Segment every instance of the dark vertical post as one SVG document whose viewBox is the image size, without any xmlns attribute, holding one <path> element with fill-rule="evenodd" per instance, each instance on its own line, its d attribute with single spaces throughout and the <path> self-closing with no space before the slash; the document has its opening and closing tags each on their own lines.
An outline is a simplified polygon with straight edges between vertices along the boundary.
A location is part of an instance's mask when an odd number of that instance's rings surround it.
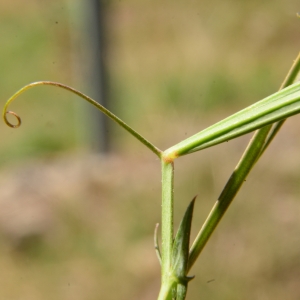
<svg viewBox="0 0 300 300">
<path fill-rule="evenodd" d="M 88 29 L 86 40 L 90 42 L 89 52 L 90 70 L 90 78 L 88 78 L 92 91 L 92 95 L 94 99 L 104 106 L 108 108 L 108 87 L 107 76 L 105 66 L 105 12 L 105 8 L 102 0 L 89 0 L 85 2 L 88 7 L 88 17 L 86 21 L 90 23 L 86 25 Z M 110 144 L 107 118 L 102 114 L 92 108 L 90 112 L 93 129 L 92 146 L 96 152 L 107 153 L 110 148 Z"/>
</svg>

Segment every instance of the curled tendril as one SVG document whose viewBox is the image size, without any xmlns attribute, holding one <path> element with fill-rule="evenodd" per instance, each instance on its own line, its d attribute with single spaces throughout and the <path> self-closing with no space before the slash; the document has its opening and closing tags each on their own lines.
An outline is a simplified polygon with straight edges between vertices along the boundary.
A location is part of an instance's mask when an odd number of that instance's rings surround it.
<svg viewBox="0 0 300 300">
<path fill-rule="evenodd" d="M 4 120 L 7 125 L 12 128 L 16 128 L 20 127 L 22 123 L 21 118 L 19 115 L 12 111 L 6 111 L 4 116 Z M 8 121 L 7 116 L 7 114 L 13 115 L 16 118 L 18 122 L 17 124 L 12 124 L 12 123 Z"/>
<path fill-rule="evenodd" d="M 17 128 L 21 126 L 21 118 L 14 112 L 8 110 L 8 106 L 21 94 L 32 87 L 44 85 L 53 86 L 61 88 L 73 93 L 82 98 L 91 104 L 98 109 L 108 117 L 125 129 L 128 132 L 136 138 L 155 154 L 160 158 L 162 151 L 155 146 L 146 139 L 136 131 L 107 109 L 103 106 L 91 98 L 75 89 L 66 85 L 60 83 L 48 81 L 40 81 L 38 82 L 34 82 L 27 85 L 22 88 L 18 91 L 8 100 L 4 106 L 2 114 L 4 121 L 9 127 L 13 128 Z M 7 114 L 13 115 L 17 119 L 18 123 L 15 125 L 8 121 Z"/>
</svg>

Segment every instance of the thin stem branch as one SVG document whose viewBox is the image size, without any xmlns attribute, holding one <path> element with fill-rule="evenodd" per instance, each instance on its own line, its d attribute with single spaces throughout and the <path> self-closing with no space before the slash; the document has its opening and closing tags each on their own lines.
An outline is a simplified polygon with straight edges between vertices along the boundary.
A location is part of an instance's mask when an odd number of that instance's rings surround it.
<svg viewBox="0 0 300 300">
<path fill-rule="evenodd" d="M 191 248 L 188 269 L 192 267 L 198 257 L 215 229 L 231 203 L 254 165 L 272 140 L 282 124 L 278 122 L 273 129 L 274 134 L 269 135 L 272 125 L 266 126 L 255 132 L 238 164 L 235 169 L 224 188 L 218 200 L 215 204 L 197 236 Z M 300 54 L 299 54 L 280 88 L 281 89 L 293 83 L 300 69 Z"/>
<path fill-rule="evenodd" d="M 280 89 L 282 89 L 292 84 L 296 79 L 299 73 L 300 69 L 300 53 L 299 53 L 292 66 L 281 86 Z M 263 154 L 275 137 L 276 135 L 279 131 L 286 120 L 287 119 L 284 119 L 272 125 L 272 128 L 270 133 L 268 137 L 262 150 L 261 155 Z"/>
<path fill-rule="evenodd" d="M 155 154 L 160 158 L 162 153 L 162 151 L 155 146 L 136 131 L 115 115 L 103 106 L 88 96 L 82 93 L 75 89 L 63 84 L 55 82 L 49 81 L 38 81 L 40 82 L 35 82 L 27 85 L 15 93 L 6 103 L 3 110 L 3 118 L 6 124 L 13 128 L 18 128 L 21 124 L 21 118 L 15 113 L 11 111 L 8 111 L 8 106 L 21 94 L 27 90 L 33 87 L 41 85 L 48 85 L 58 87 L 69 91 L 75 94 L 84 99 L 91 104 L 97 108 L 103 113 L 111 119 L 122 127 L 128 132 L 136 138 Z M 15 116 L 18 122 L 15 126 L 7 120 L 7 114 L 11 114 Z"/>
<path fill-rule="evenodd" d="M 172 259 L 173 237 L 173 227 L 174 185 L 174 163 L 166 161 L 163 159 L 161 159 L 162 167 L 162 229 L 161 260 L 161 273 L 162 277 L 161 282 L 161 288 L 159 293 L 158 300 L 172 300 L 173 291 L 176 285 L 176 280 L 172 274 L 172 265 L 171 267 Z"/>
<path fill-rule="evenodd" d="M 162 246 L 161 244 L 162 250 L 161 256 L 162 258 L 162 282 L 168 281 L 168 278 L 171 268 L 172 249 L 173 243 L 173 219 L 174 183 L 174 166 L 173 162 L 169 163 L 162 160 Z"/>
<path fill-rule="evenodd" d="M 190 250 L 188 269 L 190 269 L 195 262 L 215 229 L 223 216 L 245 180 L 251 169 L 253 167 L 259 156 L 264 143 L 270 129 L 265 127 L 258 132 L 256 132 L 243 155 L 231 176 L 228 181 L 219 198 L 213 207 L 210 213 L 197 236 Z"/>
</svg>

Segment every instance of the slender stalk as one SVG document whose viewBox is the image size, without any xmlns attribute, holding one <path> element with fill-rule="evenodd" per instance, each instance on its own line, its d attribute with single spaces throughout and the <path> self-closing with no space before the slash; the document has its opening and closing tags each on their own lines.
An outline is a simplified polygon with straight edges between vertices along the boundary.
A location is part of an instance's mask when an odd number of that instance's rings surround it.
<svg viewBox="0 0 300 300">
<path fill-rule="evenodd" d="M 172 300 L 177 299 L 173 297 L 173 294 L 177 284 L 175 280 L 170 280 L 167 282 L 162 283 L 162 285 L 157 300 Z"/>
<path fill-rule="evenodd" d="M 171 266 L 172 249 L 173 241 L 173 219 L 174 183 L 174 166 L 173 162 L 169 163 L 162 160 L 162 246 L 161 244 L 162 252 L 161 254 L 162 258 L 162 281 L 166 281 L 166 277 L 168 277 Z"/>
<path fill-rule="evenodd" d="M 190 250 L 190 254 L 189 258 L 188 269 L 190 269 L 195 262 L 215 229 L 223 216 L 242 185 L 245 179 L 254 165 L 257 160 L 259 156 L 264 143 L 270 129 L 265 127 L 258 132 L 256 132 L 227 183 L 220 196 L 218 200 L 213 207 L 210 213 L 197 236 Z"/>
<path fill-rule="evenodd" d="M 281 89 L 282 89 L 292 84 L 294 84 L 293 83 L 297 77 L 300 70 L 300 51 L 289 71 L 280 88 Z"/>
<path fill-rule="evenodd" d="M 218 200 L 215 204 L 197 236 L 191 248 L 188 269 L 190 269 L 203 249 L 211 235 L 223 216 L 245 180 L 247 176 L 256 162 L 270 143 L 284 122 L 280 121 L 274 126 L 273 130 L 274 134 L 270 133 L 272 125 L 268 125 L 257 131 L 255 133 L 253 137 L 250 141 L 244 153 L 222 192 Z M 293 83 L 300 69 L 300 54 L 299 54 L 280 88 L 281 89 Z"/>
<path fill-rule="evenodd" d="M 91 104 L 97 108 L 103 113 L 111 119 L 122 127 L 128 132 L 136 138 L 155 154 L 160 158 L 162 153 L 162 151 L 155 146 L 136 131 L 115 115 L 107 109 L 97 102 L 88 96 L 75 89 L 63 84 L 55 82 L 47 81 L 38 81 L 40 82 L 35 82 L 27 85 L 15 93 L 6 103 L 3 110 L 3 118 L 6 124 L 13 128 L 18 128 L 21 124 L 21 118 L 15 113 L 11 111 L 8 111 L 8 106 L 21 94 L 27 90 L 33 87 L 41 85 L 48 85 L 58 87 L 69 91 L 75 94 L 84 99 Z M 7 114 L 11 114 L 15 116 L 18 122 L 15 126 L 7 120 Z"/>
<path fill-rule="evenodd" d="M 174 278 L 172 278 L 171 265 L 172 256 L 173 236 L 173 220 L 174 182 L 174 162 L 167 162 L 162 158 L 162 233 L 161 256 L 161 273 L 162 277 L 161 284 L 161 288 L 158 299 L 163 300 L 172 299 L 172 291 L 174 287 L 175 283 Z"/>
<path fill-rule="evenodd" d="M 292 84 L 296 79 L 299 73 L 300 69 L 300 53 L 299 53 L 292 66 L 286 77 L 281 86 L 280 89 L 282 89 Z M 287 119 L 284 119 L 272 125 L 272 128 L 270 133 L 268 137 L 262 150 L 261 154 L 261 156 L 270 144 L 286 120 Z"/>
</svg>

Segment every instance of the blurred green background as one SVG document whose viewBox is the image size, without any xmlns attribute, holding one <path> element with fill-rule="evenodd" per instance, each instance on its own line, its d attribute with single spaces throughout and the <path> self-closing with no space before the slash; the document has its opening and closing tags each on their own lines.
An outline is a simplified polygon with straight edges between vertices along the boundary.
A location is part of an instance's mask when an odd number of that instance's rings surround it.
<svg viewBox="0 0 300 300">
<path fill-rule="evenodd" d="M 153 247 L 154 224 L 160 221 L 160 162 L 146 149 L 121 129 L 111 123 L 112 152 L 107 156 L 91 153 L 89 143 L 91 136 L 86 107 L 78 98 L 58 89 L 47 87 L 38 87 L 22 95 L 10 108 L 22 115 L 23 125 L 18 131 L 1 124 L 0 171 L 0 299 L 19 300 L 37 300 L 156 299 L 160 283 L 160 271 Z M 105 2 L 107 42 L 106 64 L 108 72 L 111 110 L 135 128 L 161 149 L 165 149 L 211 124 L 274 92 L 278 89 L 300 48 L 298 11 L 299 4 L 297 0 L 251 1 L 221 0 L 211 1 L 162 1 L 112 0 Z M 197 276 L 190 284 L 188 299 L 273 299 L 300 299 L 300 293 L 300 197 L 299 120 L 297 116 L 289 120 L 262 159 L 255 168 L 191 272 Z M 1 106 L 17 90 L 29 82 L 40 80 L 53 80 L 73 86 L 89 95 L 86 66 L 88 59 L 76 55 L 85 48 L 73 12 L 79 16 L 85 1 L 2 0 L 0 4 L 0 34 Z M 177 225 L 190 200 L 198 193 L 192 236 L 196 234 L 247 144 L 249 136 L 177 160 L 175 168 L 175 219 Z"/>
</svg>

